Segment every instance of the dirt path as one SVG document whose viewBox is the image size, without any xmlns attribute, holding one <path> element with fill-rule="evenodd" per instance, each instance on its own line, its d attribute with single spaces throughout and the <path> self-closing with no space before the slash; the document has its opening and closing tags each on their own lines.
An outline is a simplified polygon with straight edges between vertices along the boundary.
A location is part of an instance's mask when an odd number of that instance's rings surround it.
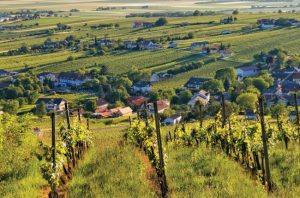
<svg viewBox="0 0 300 198">
<path fill-rule="evenodd" d="M 146 166 L 145 173 L 146 171 L 146 178 L 148 182 L 149 188 L 153 191 L 158 195 L 162 194 L 161 193 L 160 187 L 156 172 L 148 158 L 142 151 L 138 150 L 136 150 L 135 153 L 139 158 Z"/>
</svg>

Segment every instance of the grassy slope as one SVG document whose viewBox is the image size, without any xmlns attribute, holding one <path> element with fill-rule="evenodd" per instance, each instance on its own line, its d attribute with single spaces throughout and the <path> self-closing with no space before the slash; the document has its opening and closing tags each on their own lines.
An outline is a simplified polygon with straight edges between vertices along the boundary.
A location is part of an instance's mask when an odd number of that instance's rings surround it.
<svg viewBox="0 0 300 198">
<path fill-rule="evenodd" d="M 113 131 L 100 131 L 96 134 L 94 146 L 88 154 L 84 162 L 80 166 L 69 186 L 69 196 L 72 197 L 138 197 L 142 195 L 145 197 L 155 197 L 155 193 L 149 189 L 148 182 L 146 178 L 146 164 L 138 157 L 136 149 L 126 145 L 124 146 L 119 142 L 122 138 L 123 133 L 119 130 L 115 130 Z"/>
<path fill-rule="evenodd" d="M 170 190 L 172 197 L 267 197 L 266 192 L 261 185 L 257 184 L 250 177 L 238 164 L 230 160 L 222 154 L 212 150 L 208 149 L 202 146 L 197 149 L 184 147 L 176 149 L 172 148 L 168 148 L 168 159 L 166 172 Z"/>
</svg>

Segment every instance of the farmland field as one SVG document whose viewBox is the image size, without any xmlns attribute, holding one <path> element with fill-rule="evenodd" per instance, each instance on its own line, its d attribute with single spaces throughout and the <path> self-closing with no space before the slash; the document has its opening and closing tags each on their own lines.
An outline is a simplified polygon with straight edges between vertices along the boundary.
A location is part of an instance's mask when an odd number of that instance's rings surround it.
<svg viewBox="0 0 300 198">
<path fill-rule="evenodd" d="M 207 60 L 200 54 L 198 50 L 190 50 L 189 47 L 192 42 L 201 41 L 208 41 L 214 44 L 218 44 L 222 43 L 226 45 L 230 44 L 233 56 L 223 60 L 217 59 L 196 70 L 180 74 L 179 75 L 162 83 L 168 86 L 181 87 L 189 77 L 211 77 L 217 69 L 228 67 L 235 67 L 250 64 L 254 54 L 276 48 L 283 48 L 290 53 L 293 54 L 299 50 L 298 42 L 300 38 L 298 27 L 286 28 L 279 28 L 271 30 L 263 30 L 255 29 L 248 31 L 242 29 L 255 24 L 258 19 L 263 18 L 274 18 L 287 17 L 299 19 L 299 14 L 285 13 L 281 14 L 273 13 L 247 14 L 240 13 L 237 17 L 237 21 L 233 24 L 221 25 L 217 23 L 221 18 L 228 16 L 223 14 L 203 17 L 187 17 L 169 18 L 169 23 L 165 26 L 148 29 L 132 29 L 132 22 L 144 19 L 140 18 L 130 18 L 126 19 L 122 18 L 106 18 L 98 19 L 94 17 L 86 17 L 82 18 L 77 16 L 47 19 L 40 19 L 30 22 L 18 22 L 18 24 L 28 25 L 32 24 L 39 23 L 39 27 L 30 27 L 20 30 L 2 31 L 3 39 L 0 43 L 0 51 L 14 50 L 25 44 L 30 46 L 36 44 L 41 44 L 48 38 L 54 41 L 58 41 L 62 40 L 68 36 L 73 35 L 85 42 L 92 42 L 94 37 L 127 40 L 134 40 L 141 37 L 145 39 L 165 39 L 169 36 L 184 36 L 190 33 L 194 34 L 194 39 L 178 40 L 178 48 L 174 49 L 167 48 L 167 42 L 164 41 L 162 49 L 151 51 L 127 51 L 129 50 L 112 51 L 102 56 L 86 57 L 84 51 L 75 52 L 65 49 L 61 49 L 52 53 L 44 54 L 33 54 L 19 55 L 12 57 L 0 57 L 0 68 L 12 71 L 27 68 L 31 68 L 34 73 L 40 73 L 45 71 L 54 72 L 72 71 L 87 68 L 93 68 L 97 65 L 103 64 L 107 65 L 110 72 L 117 74 L 126 73 L 133 67 L 152 72 L 160 72 L 187 64 L 193 61 Z M 51 29 L 55 28 L 58 22 L 64 23 L 71 26 L 70 30 L 56 32 L 52 35 L 43 34 L 35 35 L 31 33 L 41 31 L 34 28 Z M 114 22 L 121 26 L 117 28 L 91 29 L 89 25 L 106 24 Z M 233 34 L 225 35 L 219 34 L 224 30 L 230 30 Z M 146 21 L 154 22 L 157 18 L 147 18 Z M 76 60 L 67 61 L 68 56 L 73 56 Z M 184 26 L 179 26 L 186 21 L 192 25 Z M 216 21 L 211 24 L 201 24 L 209 21 Z M 154 87 L 160 87 L 160 82 Z"/>
</svg>

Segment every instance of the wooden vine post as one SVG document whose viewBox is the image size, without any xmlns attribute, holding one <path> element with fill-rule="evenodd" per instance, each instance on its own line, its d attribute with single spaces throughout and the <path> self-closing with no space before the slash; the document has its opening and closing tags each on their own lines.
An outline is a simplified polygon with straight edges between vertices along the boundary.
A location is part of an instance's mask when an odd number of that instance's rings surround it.
<svg viewBox="0 0 300 198">
<path fill-rule="evenodd" d="M 200 113 L 199 111 L 200 115 L 200 126 L 202 129 L 203 125 L 203 106 L 201 102 L 200 101 L 199 108 Z"/>
<path fill-rule="evenodd" d="M 294 101 L 296 116 L 296 124 L 298 128 L 299 143 L 300 141 L 300 133 L 299 135 L 300 131 L 300 122 L 299 113 L 297 99 L 297 95 L 298 94 L 294 93 Z"/>
<path fill-rule="evenodd" d="M 222 93 L 221 97 L 222 111 L 222 128 L 224 128 L 226 123 L 226 116 L 225 103 L 224 94 Z"/>
<path fill-rule="evenodd" d="M 129 117 L 129 121 L 130 129 L 132 126 L 132 120 L 130 116 Z"/>
<path fill-rule="evenodd" d="M 295 105 L 296 119 L 296 123 L 299 127 L 300 122 L 299 113 L 297 101 L 297 95 L 295 92 L 294 97 L 294 104 L 295 102 L 294 106 Z"/>
<path fill-rule="evenodd" d="M 160 128 L 160 121 L 158 111 L 157 102 L 154 102 L 154 106 L 155 120 L 156 125 L 157 141 L 159 153 L 159 172 L 161 188 L 162 196 L 163 198 L 167 197 L 168 189 L 166 177 L 165 173 L 164 162 L 164 157 L 163 153 L 161 137 Z"/>
<path fill-rule="evenodd" d="M 263 97 L 259 97 L 259 103 L 260 115 L 260 119 L 262 131 L 263 149 L 264 158 L 265 166 L 266 179 L 268 190 L 269 191 L 273 190 L 272 189 L 271 177 L 270 172 L 269 159 L 268 154 L 267 139 L 265 123 L 264 116 L 264 110 Z M 263 165 L 263 162 L 262 163 Z"/>
<path fill-rule="evenodd" d="M 71 129 L 70 119 L 69 106 L 67 102 L 65 104 L 65 110 L 66 114 L 67 124 L 68 129 Z"/>
<path fill-rule="evenodd" d="M 90 130 L 90 122 L 88 117 L 86 121 L 87 121 L 86 125 L 87 123 L 87 130 Z"/>
<path fill-rule="evenodd" d="M 81 108 L 79 102 L 78 105 L 77 111 L 78 115 L 78 121 L 81 122 L 81 113 L 80 112 Z"/>
<path fill-rule="evenodd" d="M 51 116 L 52 130 L 52 164 L 53 172 L 55 172 L 56 168 L 56 145 L 55 128 L 55 112 L 51 112 Z M 51 187 L 52 191 L 51 194 L 51 198 L 56 198 L 58 197 L 57 188 L 56 190 L 56 186 L 54 183 Z"/>
</svg>

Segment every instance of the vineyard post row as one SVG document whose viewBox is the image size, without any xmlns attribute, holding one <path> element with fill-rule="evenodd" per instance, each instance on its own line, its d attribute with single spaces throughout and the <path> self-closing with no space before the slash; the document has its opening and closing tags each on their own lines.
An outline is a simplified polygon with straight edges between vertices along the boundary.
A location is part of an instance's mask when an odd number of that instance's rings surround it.
<svg viewBox="0 0 300 198">
<path fill-rule="evenodd" d="M 262 131 L 263 149 L 263 154 L 265 162 L 266 170 L 266 179 L 268 190 L 269 191 L 273 190 L 272 189 L 271 177 L 270 172 L 269 159 L 268 152 L 267 139 L 265 123 L 264 114 L 264 109 L 263 98 L 261 97 L 259 97 L 259 101 L 260 117 Z"/>
<path fill-rule="evenodd" d="M 159 154 L 160 163 L 159 164 L 160 168 L 161 184 L 162 197 L 167 197 L 168 189 L 166 177 L 165 172 L 164 156 L 163 153 L 162 144 L 160 128 L 160 122 L 157 105 L 157 102 L 154 102 L 155 119 L 156 127 L 157 138 Z M 148 123 L 148 120 L 146 115 L 146 123 Z"/>
<path fill-rule="evenodd" d="M 50 113 L 52 129 L 51 141 L 52 143 L 52 160 L 53 166 L 52 166 L 54 173 L 56 169 L 56 129 L 55 124 L 56 126 L 55 117 L 56 119 L 55 114 L 59 112 L 65 112 L 67 124 L 67 127 L 70 131 L 71 127 L 70 116 L 69 106 L 67 102 L 65 104 L 65 110 L 59 111 L 53 111 Z M 55 183 L 53 183 L 51 187 L 51 191 L 50 196 L 52 198 L 58 198 L 57 187 Z M 81 122 L 80 108 L 81 108 L 79 103 L 78 106 L 77 110 L 78 114 L 78 121 Z M 87 119 L 87 128 L 89 131 L 89 119 Z M 72 150 L 73 157 L 75 157 L 75 153 L 73 149 Z M 75 167 L 75 158 L 73 158 L 73 164 Z M 84 143 L 84 146 L 86 146 L 86 143 Z"/>
</svg>

